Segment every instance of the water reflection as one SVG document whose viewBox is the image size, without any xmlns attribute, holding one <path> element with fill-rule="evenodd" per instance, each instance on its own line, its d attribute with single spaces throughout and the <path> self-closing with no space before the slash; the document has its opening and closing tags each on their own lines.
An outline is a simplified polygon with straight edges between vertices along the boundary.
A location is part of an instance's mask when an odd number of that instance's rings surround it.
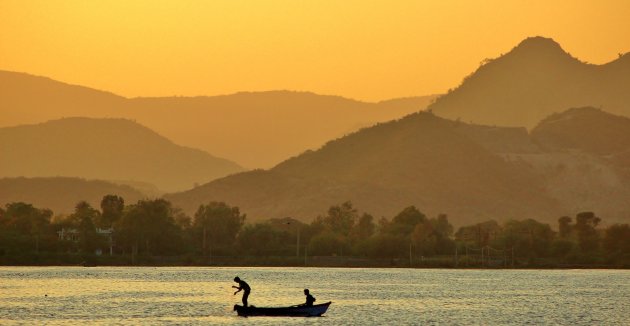
<svg viewBox="0 0 630 326">
<path fill-rule="evenodd" d="M 464 324 L 521 324 L 525 323 L 588 324 L 624 324 L 630 314 L 630 271 L 598 270 L 583 271 L 509 270 L 444 270 L 293 268 L 162 268 L 2 267 L 0 271 L 0 324 L 22 323 L 35 324 L 74 324 L 86 322 L 98 324 L 249 324 L 281 325 L 290 324 L 405 324 L 431 323 Z M 334 301 L 325 318 L 300 319 L 255 317 L 244 319 L 235 316 L 231 306 L 240 301 L 240 296 L 233 296 L 232 279 L 237 275 L 248 281 L 252 288 L 250 303 L 257 306 L 277 306 L 298 304 L 304 301 L 303 289 L 308 288 L 317 294 L 318 302 Z"/>
</svg>

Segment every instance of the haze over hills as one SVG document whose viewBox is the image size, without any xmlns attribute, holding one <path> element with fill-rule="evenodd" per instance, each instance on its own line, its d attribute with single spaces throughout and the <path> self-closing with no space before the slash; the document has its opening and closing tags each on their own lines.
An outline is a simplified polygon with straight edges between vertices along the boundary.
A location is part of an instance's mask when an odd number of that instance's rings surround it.
<svg viewBox="0 0 630 326">
<path fill-rule="evenodd" d="M 617 162 L 617 155 L 630 152 L 630 119 L 615 116 L 593 108 L 572 109 L 550 117 L 539 124 L 531 135 L 523 128 L 483 126 L 442 119 L 429 113 L 418 113 L 393 122 L 375 126 L 329 143 L 319 150 L 290 159 L 267 171 L 252 171 L 229 176 L 185 192 L 167 195 L 168 199 L 192 213 L 199 204 L 213 200 L 224 200 L 238 206 L 253 220 L 286 216 L 309 220 L 324 212 L 330 205 L 350 200 L 359 208 L 377 216 L 392 216 L 407 206 L 414 205 L 431 216 L 445 212 L 456 225 L 487 219 L 532 218 L 553 222 L 561 215 L 572 215 L 585 210 L 594 211 L 612 221 L 626 221 L 630 219 L 630 177 L 627 173 L 628 162 Z M 597 132 L 598 128 L 611 129 L 600 134 L 602 143 L 621 141 L 621 145 L 609 147 L 615 150 L 600 152 L 589 149 L 584 130 Z M 557 135 L 577 141 L 568 145 L 560 142 Z"/>
<path fill-rule="evenodd" d="M 47 208 L 52 210 L 56 214 L 68 214 L 72 213 L 76 204 L 80 201 L 87 201 L 94 207 L 99 207 L 103 196 L 110 194 L 118 195 L 124 198 L 126 203 L 135 203 L 136 201 L 145 197 L 142 193 L 128 186 L 120 185 L 104 181 L 96 180 L 87 180 L 76 178 L 61 177 L 43 178 L 4 178 L 0 179 L 0 206 L 4 207 L 7 204 L 13 202 L 24 202 L 29 203 L 38 208 Z"/>
<path fill-rule="evenodd" d="M 597 109 L 585 107 L 571 109 L 561 113 L 552 115 L 544 120 L 531 131 L 531 139 L 542 148 L 543 155 L 525 155 L 520 158 L 537 167 L 547 181 L 548 187 L 555 197 L 562 201 L 565 206 L 574 207 L 580 210 L 593 210 L 606 217 L 630 220 L 630 147 L 630 118 L 613 115 Z"/>
<path fill-rule="evenodd" d="M 67 84 L 44 77 L 35 76 L 27 74 L 0 70 L 0 108 L 2 112 L 0 116 L 0 127 L 6 127 L 24 124 L 40 123 L 66 117 L 123 117 L 119 114 L 124 111 L 125 98 L 110 93 L 81 86 Z"/>
<path fill-rule="evenodd" d="M 549 150 L 578 150 L 603 156 L 610 157 L 613 161 L 630 150 L 630 118 L 614 115 L 592 107 L 584 107 L 570 109 L 564 112 L 551 115 L 539 123 L 532 131 L 532 136 L 535 141 Z"/>
<path fill-rule="evenodd" d="M 567 216 L 582 211 L 593 211 L 613 222 L 630 220 L 630 180 L 630 119 L 608 113 L 592 107 L 584 107 L 570 109 L 560 113 L 555 113 L 544 119 L 528 134 L 524 128 L 513 128 L 481 126 L 463 129 L 467 135 L 507 161 L 520 164 L 524 167 L 530 169 L 544 181 L 547 193 L 563 207 Z"/>
<path fill-rule="evenodd" d="M 332 205 L 350 200 L 360 209 L 375 215 L 390 217 L 411 204 L 431 216 L 445 212 L 456 225 L 488 219 L 533 218 L 552 222 L 562 215 L 572 216 L 581 211 L 593 211 L 611 221 L 627 221 L 630 217 L 630 119 L 609 113 L 630 114 L 629 70 L 630 54 L 605 65 L 589 65 L 571 57 L 552 40 L 537 37 L 525 40 L 509 53 L 485 64 L 459 87 L 429 106 L 431 112 L 421 112 L 351 133 L 356 128 L 368 126 L 394 112 L 399 117 L 426 98 L 399 99 L 375 103 L 365 103 L 337 97 L 286 91 L 247 93 L 210 97 L 135 98 L 127 99 L 103 92 L 98 95 L 138 120 L 193 143 L 213 144 L 216 153 L 231 151 L 260 163 L 302 152 L 268 170 L 258 170 L 230 175 L 186 191 L 170 194 L 165 197 L 192 215 L 200 204 L 219 200 L 238 206 L 252 220 L 291 217 L 309 221 Z M 82 175 L 91 178 L 123 180 L 153 181 L 138 178 L 143 171 L 123 177 L 113 174 L 109 177 Z M 331 141 L 316 151 L 303 151 L 317 146 L 318 141 L 339 137 L 345 133 L 351 134 Z M 17 99 L 12 107 L 33 111 L 34 106 Z M 177 178 L 179 190 L 190 188 L 194 180 Z M 109 148 L 119 143 L 96 144 L 96 147 Z M 83 112 L 88 103 L 75 106 L 78 113 Z M 95 106 L 99 116 L 109 109 L 109 105 L 102 110 Z M 133 157 L 130 150 L 119 157 Z M 585 106 L 604 106 L 604 111 Z M 76 92 L 93 92 L 79 87 Z"/>
<path fill-rule="evenodd" d="M 591 106 L 601 108 L 608 112 L 630 116 L 630 53 L 620 55 L 618 59 L 603 65 L 597 65 L 581 62 L 563 50 L 560 45 L 551 39 L 540 37 L 533 37 L 524 40 L 508 53 L 486 62 L 463 81 L 461 85 L 438 99 L 429 108 L 437 115 L 451 119 L 490 125 L 509 126 L 523 126 L 531 129 L 542 119 L 555 112 L 560 112 L 572 107 Z"/>
<path fill-rule="evenodd" d="M 141 98 L 131 99 L 135 119 L 144 122 L 153 128 L 182 142 L 235 160 L 249 167 L 261 167 L 268 168 L 289 157 L 320 146 L 330 139 L 336 138 L 381 121 L 388 121 L 425 108 L 433 97 L 422 97 L 376 103 L 366 103 L 335 96 L 326 96 L 305 92 L 272 91 L 254 93 L 246 92 L 223 96 L 187 98 Z M 173 123 L 173 119 L 166 119 L 177 111 L 176 120 L 181 123 Z"/>
<path fill-rule="evenodd" d="M 279 91 L 261 92 L 248 92 L 219 96 L 144 98 L 129 99 L 109 93 L 63 83 L 46 78 L 20 73 L 0 71 L 0 105 L 4 113 L 0 116 L 0 126 L 10 126 L 28 123 L 38 123 L 63 117 L 124 118 L 135 120 L 177 143 L 201 149 L 218 156 L 229 158 L 249 168 L 270 167 L 291 156 L 296 155 L 310 148 L 317 148 L 327 141 L 376 123 L 391 120 L 424 109 L 436 96 L 414 97 L 371 103 L 357 101 L 336 96 L 327 96 L 304 92 Z"/>
<path fill-rule="evenodd" d="M 480 144 L 463 135 L 460 129 L 471 127 L 464 124 L 439 118 L 429 113 L 418 113 L 397 121 L 381 124 L 328 143 L 320 149 L 288 160 L 268 171 L 252 171 L 223 178 L 182 193 L 167 195 L 168 199 L 191 213 L 200 203 L 212 200 L 224 200 L 238 206 L 253 219 L 289 216 L 308 221 L 323 212 L 331 205 L 350 200 L 359 208 L 377 216 L 391 216 L 410 205 L 415 205 L 421 210 L 431 215 L 447 213 L 456 224 L 492 218 L 522 218 L 528 216 L 551 217 L 561 212 L 560 206 L 546 194 L 543 181 L 532 170 L 515 163 L 507 162 Z"/>
<path fill-rule="evenodd" d="M 177 145 L 149 129 L 129 120 L 117 119 L 67 118 L 34 125 L 0 128 L 0 152 L 7 153 L 0 162 L 0 177 L 39 177 L 62 176 L 107 180 L 125 180 L 131 182 L 149 182 L 166 191 L 184 190 L 228 174 L 242 171 L 241 167 L 230 161 L 212 156 L 205 152 Z"/>
</svg>

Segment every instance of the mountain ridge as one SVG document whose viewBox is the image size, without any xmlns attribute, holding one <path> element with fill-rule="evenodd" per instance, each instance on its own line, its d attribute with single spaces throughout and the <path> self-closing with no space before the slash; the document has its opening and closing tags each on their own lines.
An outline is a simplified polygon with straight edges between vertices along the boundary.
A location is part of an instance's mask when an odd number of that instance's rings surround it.
<svg viewBox="0 0 630 326">
<path fill-rule="evenodd" d="M 429 112 L 419 112 L 397 120 L 379 124 L 331 141 L 320 148 L 286 160 L 271 169 L 245 172 L 219 179 L 184 192 L 169 194 L 165 197 L 191 214 L 199 205 L 209 201 L 225 201 L 238 206 L 253 220 L 287 216 L 308 221 L 323 213 L 329 206 L 350 200 L 359 208 L 376 216 L 391 217 L 407 206 L 414 205 L 430 216 L 446 213 L 455 226 L 487 219 L 521 219 L 535 217 L 552 223 L 561 215 L 572 215 L 585 210 L 592 210 L 614 222 L 630 220 L 630 204 L 623 198 L 630 198 L 630 161 L 623 161 L 629 157 L 610 157 L 611 151 L 600 152 L 588 149 L 576 152 L 572 146 L 554 146 L 554 140 L 540 136 L 541 128 L 548 125 L 553 116 L 548 117 L 529 133 L 522 127 L 501 127 L 472 124 L 440 118 Z M 592 129 L 577 121 L 570 126 L 554 126 L 575 136 L 588 137 L 582 130 L 598 130 L 593 128 L 615 128 L 614 132 L 604 133 L 598 143 L 622 133 L 626 140 L 612 152 L 630 152 L 630 119 L 593 108 L 577 108 L 556 114 L 562 116 L 584 112 L 597 115 Z"/>
<path fill-rule="evenodd" d="M 597 65 L 583 62 L 563 50 L 559 44 L 551 39 L 540 37 L 527 38 L 507 53 L 496 58 L 484 61 L 478 69 L 465 78 L 459 86 L 437 99 L 428 108 L 438 115 L 447 118 L 482 124 L 533 128 L 541 120 L 554 112 L 559 112 L 572 107 L 592 106 L 601 107 L 612 113 L 630 116 L 630 93 L 626 89 L 630 82 L 630 61 L 627 54 L 605 64 Z"/>
<path fill-rule="evenodd" d="M 274 217 L 289 216 L 304 220 L 310 220 L 333 204 L 350 200 L 358 207 L 377 216 L 391 216 L 411 204 L 431 215 L 446 213 L 458 223 L 501 215 L 516 218 L 543 211 L 560 211 L 553 200 L 542 195 L 545 191 L 538 177 L 528 169 L 519 169 L 457 131 L 464 124 L 443 119 L 428 113 L 416 113 L 399 120 L 380 124 L 329 142 L 318 150 L 308 152 L 280 163 L 272 169 L 247 172 L 220 179 L 185 192 L 165 196 L 190 213 L 203 201 L 224 200 L 238 206 L 254 220 Z M 542 210 L 520 205 L 524 201 L 531 202 L 531 206 L 546 207 Z"/>
<path fill-rule="evenodd" d="M 74 206 L 80 201 L 87 201 L 94 207 L 100 207 L 100 202 L 103 196 L 111 194 L 123 197 L 126 203 L 133 203 L 147 196 L 131 186 L 118 185 L 107 181 L 99 180 L 88 180 L 80 178 L 64 177 L 55 177 L 33 178 L 17 177 L 19 178 L 0 178 L 0 207 L 13 202 L 24 202 L 32 204 L 36 207 L 51 209 L 56 215 L 71 214 L 74 210 Z"/>
<path fill-rule="evenodd" d="M 414 97 L 374 103 L 359 101 L 338 96 L 292 91 L 242 92 L 227 95 L 186 97 L 141 97 L 127 98 L 100 91 L 92 92 L 81 86 L 73 86 L 42 77 L 34 77 L 27 74 L 0 71 L 0 106 L 7 108 L 0 118 L 0 126 L 10 126 L 28 123 L 37 123 L 64 117 L 123 118 L 135 120 L 180 144 L 202 149 L 219 157 L 226 157 L 250 168 L 270 168 L 287 157 L 298 154 L 307 149 L 317 148 L 328 140 L 376 123 L 393 119 L 424 109 L 436 96 Z M 12 84 L 15 75 L 28 81 L 23 88 Z M 59 91 L 52 93 L 43 90 L 53 89 Z M 70 87 L 69 91 L 64 94 L 65 87 Z"/>
<path fill-rule="evenodd" d="M 164 190 L 182 190 L 192 187 L 194 183 L 204 183 L 218 177 L 243 170 L 240 166 L 230 161 L 213 156 L 200 150 L 180 146 L 150 129 L 129 120 L 116 118 L 103 119 L 81 118 L 64 118 L 34 125 L 28 125 L 0 128 L 0 151 L 11 154 L 0 161 L 0 169 L 3 177 L 43 177 L 56 176 L 79 177 L 91 179 L 122 180 L 149 182 Z"/>
</svg>

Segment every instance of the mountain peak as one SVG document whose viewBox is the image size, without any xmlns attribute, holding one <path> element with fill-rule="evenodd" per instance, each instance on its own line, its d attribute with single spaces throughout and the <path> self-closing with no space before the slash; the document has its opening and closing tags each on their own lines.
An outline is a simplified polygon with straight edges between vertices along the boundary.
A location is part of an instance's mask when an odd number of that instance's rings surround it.
<svg viewBox="0 0 630 326">
<path fill-rule="evenodd" d="M 604 65 L 588 64 L 570 55 L 553 39 L 538 36 L 524 39 L 508 53 L 494 59 L 484 61 L 478 70 L 466 77 L 460 86 L 437 100 L 429 107 L 436 115 L 447 118 L 492 125 L 533 127 L 540 121 L 555 111 L 573 107 L 595 106 L 605 108 L 612 113 L 626 115 L 630 112 L 625 104 L 630 100 L 626 85 L 630 82 L 630 55 L 620 54 L 617 60 Z"/>
<path fill-rule="evenodd" d="M 529 37 L 520 42 L 515 48 L 525 48 L 529 47 L 542 48 L 552 48 L 561 49 L 561 45 L 551 38 L 548 38 L 540 36 L 535 36 L 533 37 Z"/>
<path fill-rule="evenodd" d="M 537 36 L 533 37 L 529 37 L 520 42 L 519 44 L 510 51 L 510 54 L 518 54 L 524 56 L 557 56 L 572 57 L 564 50 L 563 50 L 559 43 L 550 38 L 546 38 L 541 36 Z"/>
</svg>

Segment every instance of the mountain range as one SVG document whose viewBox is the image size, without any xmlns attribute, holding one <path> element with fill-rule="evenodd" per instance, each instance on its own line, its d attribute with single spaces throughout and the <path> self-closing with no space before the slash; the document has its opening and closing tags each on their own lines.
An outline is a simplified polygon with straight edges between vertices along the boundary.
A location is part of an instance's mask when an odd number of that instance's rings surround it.
<svg viewBox="0 0 630 326">
<path fill-rule="evenodd" d="M 628 177 L 630 124 L 623 115 L 630 116 L 630 84 L 629 55 L 621 55 L 616 61 L 603 65 L 591 65 L 575 59 L 550 38 L 534 37 L 523 41 L 507 54 L 486 62 L 458 87 L 437 99 L 425 113 L 412 114 L 399 120 L 378 125 L 330 142 L 318 150 L 308 152 L 285 161 L 271 169 L 247 172 L 216 180 L 206 185 L 166 197 L 190 212 L 200 203 L 210 200 L 225 200 L 239 206 L 254 219 L 289 216 L 309 220 L 321 213 L 330 205 L 350 200 L 362 209 L 378 216 L 391 216 L 411 204 L 432 215 L 447 212 L 456 224 L 490 218 L 536 218 L 550 221 L 585 210 L 595 211 L 610 220 L 626 220 L 630 218 L 630 181 Z"/>
<path fill-rule="evenodd" d="M 179 144 L 201 149 L 216 156 L 228 158 L 248 168 L 269 168 L 287 158 L 298 154 L 308 149 L 318 148 L 327 141 L 376 123 L 391 120 L 424 109 L 436 96 L 409 97 L 373 103 L 363 102 L 336 96 L 328 96 L 305 92 L 282 91 L 248 92 L 218 96 L 142 98 L 127 98 L 110 93 L 76 85 L 71 85 L 46 78 L 16 72 L 0 71 L 0 106 L 3 112 L 0 116 L 0 127 L 5 126 L 40 123 L 65 117 L 124 118 L 134 120 Z"/>
<path fill-rule="evenodd" d="M 311 220 L 331 205 L 350 200 L 359 208 L 377 216 L 391 216 L 412 204 L 431 216 L 445 212 L 458 221 L 486 219 L 497 216 L 514 218 L 546 212 L 559 212 L 559 206 L 544 194 L 543 182 L 532 172 L 505 161 L 458 130 L 472 126 L 440 118 L 428 113 L 417 113 L 397 121 L 381 124 L 330 142 L 317 151 L 311 151 L 286 161 L 267 171 L 252 171 L 221 179 L 182 193 L 168 195 L 167 198 L 190 213 L 201 203 L 210 200 L 224 200 L 238 206 L 253 219 L 261 219 L 287 216 L 305 220 Z"/>
<path fill-rule="evenodd" d="M 214 144 L 213 154 L 231 151 L 240 156 L 239 162 L 258 162 L 249 166 L 264 166 L 281 162 L 268 169 L 260 169 L 228 175 L 202 173 L 210 182 L 201 185 L 197 176 L 169 180 L 181 190 L 199 182 L 195 188 L 164 195 L 168 199 L 191 215 L 202 204 L 212 201 L 226 201 L 248 215 L 248 221 L 289 217 L 307 221 L 326 211 L 329 206 L 350 200 L 361 210 L 379 217 L 390 217 L 411 204 L 432 217 L 445 212 L 456 226 L 492 218 L 501 220 L 531 218 L 552 222 L 562 215 L 573 216 L 580 211 L 593 211 L 610 222 L 630 220 L 630 130 L 629 54 L 620 55 L 618 59 L 605 65 L 591 65 L 575 59 L 552 40 L 535 36 L 525 40 L 505 55 L 486 61 L 457 88 L 440 97 L 423 112 L 416 112 L 432 98 L 408 98 L 375 103 L 364 103 L 338 97 L 283 91 L 191 98 L 146 98 L 128 99 L 111 94 L 20 75 L 38 85 L 53 85 L 84 94 L 61 104 L 69 115 L 107 115 L 133 118 L 184 144 Z M 89 156 L 108 163 L 102 170 L 111 172 L 107 177 L 92 175 L 85 169 L 80 176 L 103 179 L 152 182 L 159 172 L 168 170 L 169 164 L 154 170 L 151 164 L 164 157 L 185 157 L 182 151 L 168 156 L 163 150 L 153 151 L 153 159 L 140 162 L 134 154 L 151 142 L 146 141 L 112 154 L 126 161 L 113 162 L 99 153 L 138 137 L 130 134 L 111 143 L 86 139 L 84 144 L 76 140 L 61 150 L 63 159 L 86 160 L 80 155 L 94 142 Z M 54 104 L 57 90 L 9 94 L 0 87 L 0 100 L 9 100 L 12 121 L 43 118 L 52 111 L 43 108 L 48 102 L 37 98 L 30 105 L 21 98 L 46 93 Z M 0 149 L 28 159 L 29 171 L 39 171 L 51 166 L 47 173 L 26 175 L 66 175 L 61 164 L 31 163 L 57 154 L 38 145 L 46 140 L 26 141 L 22 145 Z M 90 134 L 92 118 L 78 123 L 88 128 L 74 134 L 76 138 Z M 122 169 L 148 170 L 123 175 L 112 173 L 112 165 Z M 90 106 L 91 98 L 101 97 L 104 104 Z M 24 172 L 18 164 L 13 162 L 14 176 Z M 105 127 L 102 138 L 116 138 L 106 132 L 114 127 Z M 0 133 L 0 140 L 22 138 Z M 108 119 L 124 125 L 132 121 Z M 398 120 L 383 121 L 414 112 Z M 68 156 L 71 147 L 78 156 Z M 189 159 L 184 159 L 174 166 L 185 164 Z M 327 142 L 317 150 L 317 142 Z"/>
<path fill-rule="evenodd" d="M 523 126 L 531 129 L 541 120 L 555 112 L 560 112 L 569 108 L 590 106 L 599 108 L 611 113 L 630 116 L 630 53 L 622 54 L 614 61 L 601 65 L 590 64 L 576 59 L 562 49 L 560 45 L 551 39 L 540 37 L 531 37 L 523 41 L 509 52 L 494 59 L 488 59 L 473 73 L 464 79 L 460 86 L 440 97 L 429 107 L 436 115 L 451 119 L 488 125 L 509 126 Z"/>
<path fill-rule="evenodd" d="M 443 119 L 428 112 L 414 114 L 399 120 L 378 125 L 330 142 L 320 149 L 288 160 L 267 171 L 259 170 L 236 174 L 181 193 L 170 194 L 165 197 L 190 213 L 200 204 L 212 200 L 224 200 L 238 206 L 253 220 L 287 216 L 310 221 L 331 205 L 350 200 L 359 208 L 377 216 L 390 217 L 411 204 L 430 215 L 446 213 L 456 225 L 487 219 L 520 219 L 532 217 L 552 222 L 562 215 L 574 215 L 579 211 L 592 210 L 612 221 L 630 220 L 630 179 L 627 174 L 627 163 L 616 158 L 630 151 L 630 145 L 625 143 L 613 151 L 599 152 L 558 140 L 579 138 L 583 130 L 596 130 L 582 124 L 592 121 L 609 120 L 602 128 L 615 129 L 602 136 L 602 140 L 622 134 L 627 140 L 630 135 L 630 119 L 613 115 L 594 108 L 579 108 L 557 114 L 543 121 L 530 133 L 524 128 L 484 126 Z M 554 124 L 556 120 L 563 121 L 564 125 Z M 594 118 L 581 119 L 586 115 Z"/>
<path fill-rule="evenodd" d="M 234 162 L 212 156 L 205 152 L 177 145 L 149 129 L 130 120 L 115 119 L 66 118 L 39 124 L 0 128 L 0 152 L 7 153 L 0 161 L 0 177 L 51 177 L 55 176 L 76 177 L 135 183 L 148 182 L 165 191 L 177 191 L 191 188 L 196 184 L 203 184 L 216 178 L 244 170 Z"/>
</svg>

